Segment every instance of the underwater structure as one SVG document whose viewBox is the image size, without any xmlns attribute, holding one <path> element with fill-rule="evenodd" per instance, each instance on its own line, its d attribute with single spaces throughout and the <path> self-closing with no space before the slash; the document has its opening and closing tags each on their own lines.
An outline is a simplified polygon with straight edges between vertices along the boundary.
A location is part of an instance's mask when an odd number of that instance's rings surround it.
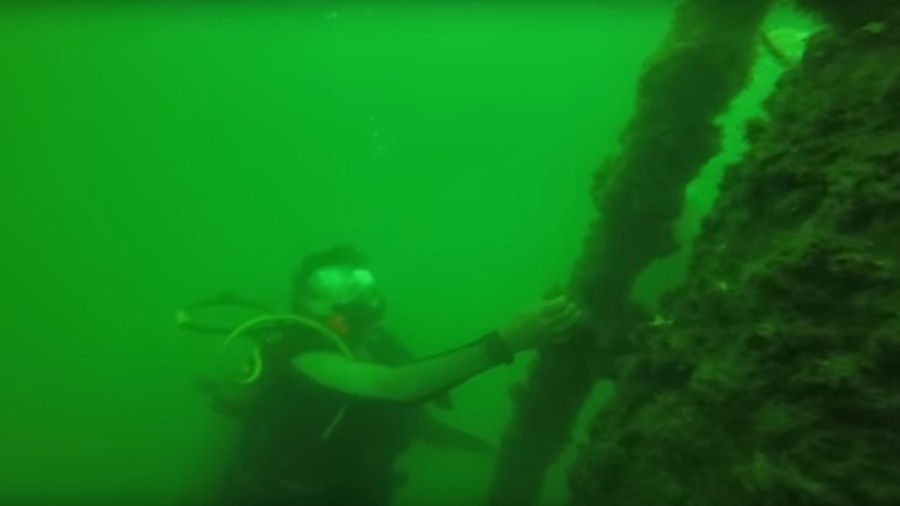
<svg viewBox="0 0 900 506">
<path fill-rule="evenodd" d="M 685 280 L 662 300 L 659 315 L 643 314 L 628 298 L 635 278 L 654 260 L 675 251 L 674 226 L 680 214 L 685 187 L 719 150 L 721 133 L 715 121 L 745 85 L 754 60 L 759 30 L 773 1 L 684 0 L 661 50 L 649 60 L 640 84 L 635 115 L 622 136 L 620 153 L 601 165 L 593 193 L 598 214 L 573 275 L 571 291 L 592 314 L 591 324 L 566 346 L 542 352 L 518 397 L 513 419 L 506 431 L 487 503 L 534 505 L 544 473 L 565 447 L 574 420 L 595 380 L 607 376 L 616 382 L 616 396 L 594 416 L 589 439 L 570 472 L 571 499 L 575 505 L 900 505 L 900 464 L 892 464 L 900 444 L 900 262 L 900 3 L 895 0 L 800 0 L 797 6 L 821 17 L 826 27 L 812 37 L 800 62 L 786 70 L 764 107 L 766 113 L 745 127 L 749 149 L 742 160 L 727 169 L 715 205 L 703 223 Z"/>
</svg>

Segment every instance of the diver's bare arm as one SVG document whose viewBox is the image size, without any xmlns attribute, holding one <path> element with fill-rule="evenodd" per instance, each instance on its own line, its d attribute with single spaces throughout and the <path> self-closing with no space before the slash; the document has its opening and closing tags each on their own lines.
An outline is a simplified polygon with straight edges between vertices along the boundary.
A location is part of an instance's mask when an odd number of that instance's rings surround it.
<svg viewBox="0 0 900 506">
<path fill-rule="evenodd" d="M 487 344 L 479 342 L 474 345 L 462 348 L 411 364 L 395 367 L 353 361 L 341 355 L 328 352 L 307 352 L 293 359 L 295 368 L 321 385 L 348 394 L 365 398 L 401 402 L 412 402 L 424 399 L 454 386 L 499 364 L 498 360 L 492 359 L 485 348 Z"/>
<path fill-rule="evenodd" d="M 349 394 L 366 398 L 406 402 L 420 401 L 451 388 L 500 363 L 510 361 L 514 353 L 557 341 L 560 333 L 569 329 L 580 316 L 580 311 L 564 297 L 557 297 L 534 307 L 524 313 L 509 325 L 467 346 L 407 365 L 394 367 L 355 362 L 339 354 L 326 352 L 307 352 L 293 359 L 296 369 L 324 386 Z"/>
</svg>

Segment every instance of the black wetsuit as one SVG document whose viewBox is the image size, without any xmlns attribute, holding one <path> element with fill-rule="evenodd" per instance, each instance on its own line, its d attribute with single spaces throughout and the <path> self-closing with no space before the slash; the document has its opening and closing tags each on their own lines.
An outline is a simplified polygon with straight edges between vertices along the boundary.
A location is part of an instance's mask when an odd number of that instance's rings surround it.
<svg viewBox="0 0 900 506">
<path fill-rule="evenodd" d="M 421 413 L 421 406 L 363 400 L 346 396 L 319 386 L 293 369 L 289 360 L 300 353 L 322 346 L 321 337 L 285 336 L 265 349 L 263 374 L 258 381 L 251 401 L 242 411 L 242 429 L 235 461 L 226 479 L 226 486 L 218 503 L 224 506 L 282 506 L 387 506 L 391 501 L 394 493 L 405 479 L 394 471 L 395 460 L 411 445 L 416 420 Z M 370 350 L 374 360 L 385 363 L 404 361 L 403 350 L 389 339 Z M 348 409 L 326 441 L 321 437 L 344 405 Z"/>
</svg>

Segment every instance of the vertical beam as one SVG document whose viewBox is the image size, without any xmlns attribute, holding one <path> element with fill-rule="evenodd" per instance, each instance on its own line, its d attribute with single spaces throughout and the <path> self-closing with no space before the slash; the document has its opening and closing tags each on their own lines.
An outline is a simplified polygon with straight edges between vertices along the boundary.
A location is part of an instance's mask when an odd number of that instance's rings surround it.
<svg viewBox="0 0 900 506">
<path fill-rule="evenodd" d="M 567 445 L 571 428 L 597 376 L 613 374 L 609 364 L 628 347 L 624 337 L 641 317 L 628 298 L 633 281 L 655 259 L 669 254 L 677 247 L 672 229 L 680 215 L 685 187 L 720 149 L 720 129 L 715 120 L 745 85 L 755 58 L 756 36 L 772 0 L 686 0 L 679 8 L 673 26 L 661 49 L 649 60 L 640 82 L 635 115 L 622 135 L 620 153 L 604 162 L 597 174 L 592 196 L 600 216 L 593 226 L 572 277 L 571 290 L 593 318 L 591 328 L 582 330 L 571 345 L 542 352 L 517 402 L 513 419 L 504 436 L 488 499 L 490 506 L 527 506 L 534 503 L 547 470 Z"/>
</svg>

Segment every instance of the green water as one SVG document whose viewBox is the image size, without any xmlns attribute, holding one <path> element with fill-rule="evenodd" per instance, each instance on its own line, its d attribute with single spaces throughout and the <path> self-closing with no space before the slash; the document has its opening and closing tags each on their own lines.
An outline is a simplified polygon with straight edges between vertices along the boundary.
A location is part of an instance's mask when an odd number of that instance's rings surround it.
<svg viewBox="0 0 900 506">
<path fill-rule="evenodd" d="M 216 480 L 227 455 L 230 426 L 212 414 L 190 380 L 207 367 L 217 342 L 177 333 L 173 314 L 180 305 L 226 290 L 236 290 L 284 307 L 291 272 L 301 255 L 339 241 L 353 242 L 369 255 L 390 302 L 388 324 L 422 355 L 465 343 L 500 324 L 568 275 L 594 214 L 589 196 L 591 177 L 599 162 L 616 148 L 618 134 L 629 117 L 641 66 L 665 35 L 675 1 L 635 5 L 573 3 L 551 8 L 534 3 L 498 8 L 474 8 L 452 3 L 420 8 L 409 4 L 228 7 L 224 5 L 155 8 L 87 7 L 29 9 L 5 6 L 0 17 L 0 269 L 2 380 L 0 430 L 0 501 L 147 501 L 156 504 L 183 504 L 202 496 Z M 398 463 L 412 478 L 396 503 L 411 506 L 436 497 L 449 504 L 474 504 L 485 495 L 493 458 L 416 446 Z M 457 408 L 444 419 L 495 442 L 509 420 L 508 387 L 525 372 L 528 356 L 512 367 L 489 371 L 454 391 Z M 761 61 L 757 80 L 726 121 L 733 129 L 726 152 L 693 187 L 680 233 L 687 243 L 713 197 L 720 168 L 740 152 L 738 124 L 755 109 L 778 73 L 773 62 Z M 679 277 L 685 252 L 649 270 L 636 295 L 647 303 Z M 556 505 L 565 499 L 564 461 L 547 478 L 543 502 Z M 609 391 L 601 385 L 592 406 Z"/>
</svg>

